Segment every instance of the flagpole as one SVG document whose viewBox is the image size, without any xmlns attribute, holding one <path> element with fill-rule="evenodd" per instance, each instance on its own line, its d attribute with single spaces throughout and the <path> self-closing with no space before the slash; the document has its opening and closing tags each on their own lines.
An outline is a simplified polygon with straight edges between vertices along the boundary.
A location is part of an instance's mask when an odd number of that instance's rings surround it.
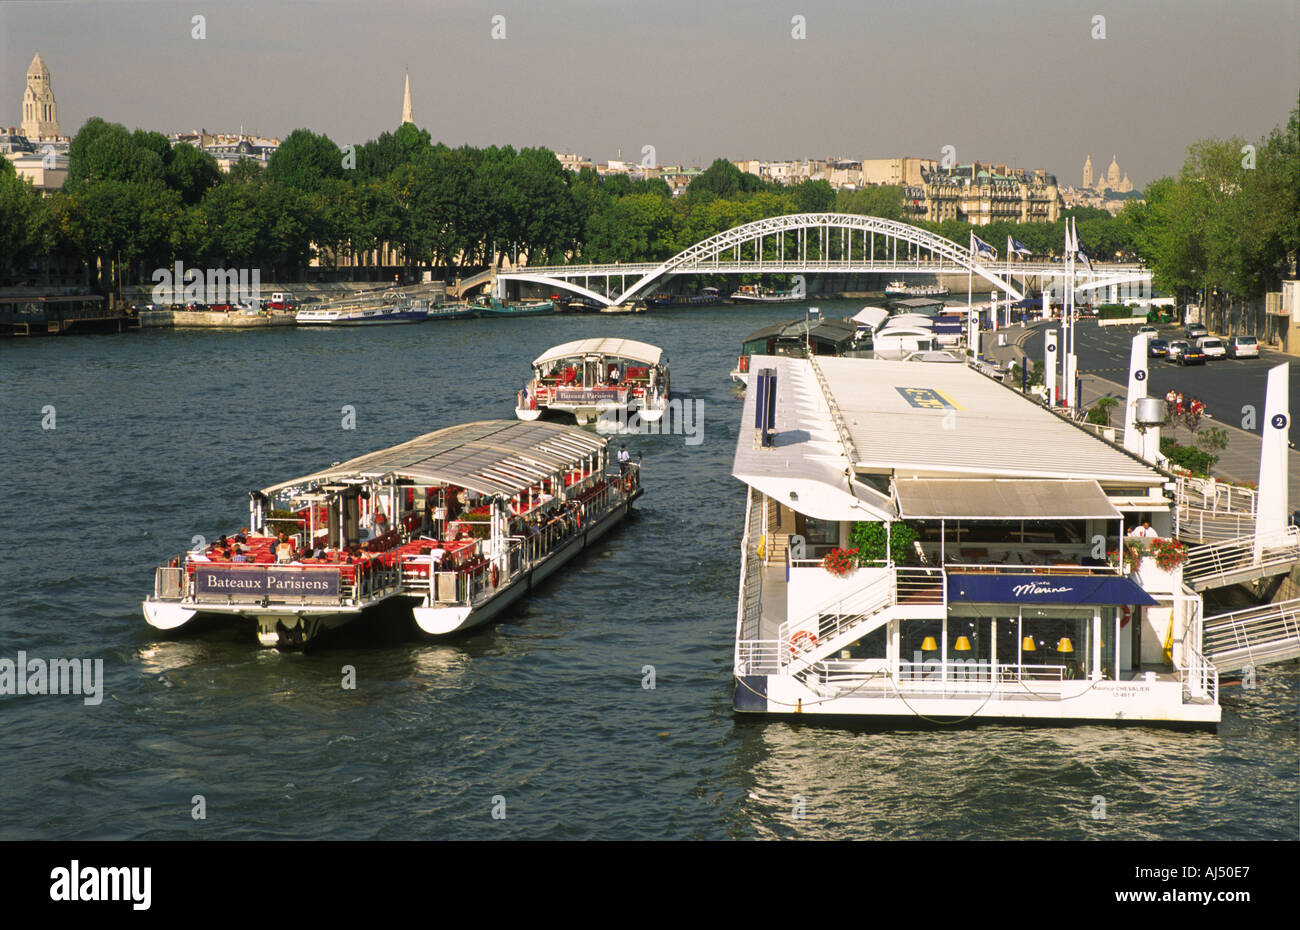
<svg viewBox="0 0 1300 930">
<path fill-rule="evenodd" d="M 967 311 L 969 320 L 973 311 L 972 304 L 973 272 L 974 248 L 974 240 L 973 229 L 970 233 L 969 249 L 971 257 L 971 264 L 968 268 L 968 300 Z M 973 330 L 975 345 L 969 347 L 972 353 L 973 358 L 978 357 L 979 328 L 978 320 Z"/>
</svg>

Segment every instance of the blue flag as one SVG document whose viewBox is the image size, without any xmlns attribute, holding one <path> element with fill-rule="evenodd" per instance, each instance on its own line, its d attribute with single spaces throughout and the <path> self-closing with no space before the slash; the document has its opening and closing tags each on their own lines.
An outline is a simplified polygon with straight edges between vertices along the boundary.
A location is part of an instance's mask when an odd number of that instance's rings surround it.
<svg viewBox="0 0 1300 930">
<path fill-rule="evenodd" d="M 972 241 L 971 250 L 976 258 L 987 258 L 993 260 L 997 260 L 997 252 L 992 246 L 975 236 L 972 231 L 971 236 Z"/>
<path fill-rule="evenodd" d="M 1017 255 L 1021 257 L 1028 257 L 1033 254 L 1030 249 L 1014 238 L 1010 242 L 1011 250 Z"/>
</svg>

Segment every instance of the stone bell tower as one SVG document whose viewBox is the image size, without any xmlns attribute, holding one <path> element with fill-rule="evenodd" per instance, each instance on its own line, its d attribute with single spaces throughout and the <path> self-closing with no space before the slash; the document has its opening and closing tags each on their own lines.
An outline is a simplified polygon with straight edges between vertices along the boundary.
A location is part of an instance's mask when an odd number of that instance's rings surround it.
<svg viewBox="0 0 1300 930">
<path fill-rule="evenodd" d="M 52 89 L 50 72 L 37 52 L 27 72 L 27 84 L 23 99 L 22 120 L 22 133 L 31 142 L 58 140 L 59 134 L 55 100 Z"/>
</svg>

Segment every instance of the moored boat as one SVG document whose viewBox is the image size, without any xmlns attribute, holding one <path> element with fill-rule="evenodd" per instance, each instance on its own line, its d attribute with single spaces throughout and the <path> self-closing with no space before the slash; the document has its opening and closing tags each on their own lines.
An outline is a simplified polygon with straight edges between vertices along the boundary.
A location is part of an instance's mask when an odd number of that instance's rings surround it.
<svg viewBox="0 0 1300 930">
<path fill-rule="evenodd" d="M 532 362 L 533 376 L 516 398 L 516 416 L 522 420 L 536 420 L 545 409 L 570 414 L 581 424 L 591 423 L 598 418 L 635 414 L 647 422 L 658 421 L 667 408 L 670 388 L 668 359 L 659 347 L 629 339 L 613 338 L 592 338 L 564 343 L 548 350 Z"/>
<path fill-rule="evenodd" d="M 1211 727 L 1220 720 L 1217 673 L 1203 642 L 1202 598 L 1184 577 L 1176 539 L 1144 539 L 1145 555 L 1127 529 L 1148 520 L 1160 537 L 1172 536 L 1174 509 L 1165 490 L 1170 474 L 961 364 L 836 358 L 755 356 L 733 471 L 748 491 L 734 662 L 734 708 L 741 713 L 818 715 L 950 723 L 985 720 L 1141 722 Z"/>
<path fill-rule="evenodd" d="M 481 297 L 475 302 L 475 306 L 487 317 L 522 317 L 553 314 L 555 310 L 555 303 L 551 300 L 546 300 L 511 304 L 492 297 Z"/>
<path fill-rule="evenodd" d="M 154 593 L 143 604 L 146 621 L 159 630 L 178 630 L 202 614 L 253 620 L 263 646 L 300 646 L 389 602 L 409 612 L 419 630 L 434 637 L 459 632 L 489 621 L 622 520 L 641 491 L 637 464 L 611 473 L 606 439 L 556 424 L 496 420 L 454 426 L 251 493 L 250 528 L 183 555 L 156 569 Z"/>
<path fill-rule="evenodd" d="M 950 293 L 950 289 L 941 285 L 908 285 L 905 280 L 892 281 L 885 289 L 884 294 L 888 297 L 906 297 L 910 298 L 933 297 L 947 297 Z"/>
<path fill-rule="evenodd" d="M 734 302 L 759 303 L 791 303 L 805 299 L 806 295 L 800 291 L 792 290 L 785 291 L 768 288 L 760 284 L 743 285 L 730 295 L 730 299 Z"/>
<path fill-rule="evenodd" d="M 808 319 L 788 321 L 767 326 L 744 337 L 736 368 L 731 371 L 731 379 L 742 385 L 747 384 L 750 367 L 750 358 L 754 355 L 776 355 L 794 357 L 802 357 L 808 354 L 843 356 L 850 356 L 870 348 L 870 338 L 861 344 L 862 333 L 852 320 L 825 318 L 818 315 Z"/>
<path fill-rule="evenodd" d="M 354 326 L 413 323 L 423 322 L 429 318 L 428 302 L 414 301 L 399 292 L 390 292 L 381 296 L 324 305 L 318 308 L 298 310 L 295 318 L 298 325 Z"/>
</svg>

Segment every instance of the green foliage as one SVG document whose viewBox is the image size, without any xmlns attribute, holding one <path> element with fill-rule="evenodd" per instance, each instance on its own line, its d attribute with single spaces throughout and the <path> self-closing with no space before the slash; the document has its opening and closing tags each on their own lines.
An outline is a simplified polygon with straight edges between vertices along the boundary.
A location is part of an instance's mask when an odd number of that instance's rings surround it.
<svg viewBox="0 0 1300 930">
<path fill-rule="evenodd" d="M 1213 455 L 1208 452 L 1192 447 L 1179 444 L 1171 437 L 1161 437 L 1161 453 L 1167 457 L 1170 461 L 1186 469 L 1193 475 L 1199 477 L 1209 477 L 1211 470 L 1218 460 L 1218 456 Z"/>
<path fill-rule="evenodd" d="M 1089 409 L 1086 419 L 1088 423 L 1104 426 L 1110 426 L 1110 411 L 1118 405 L 1118 400 L 1113 397 L 1104 396 L 1099 398 L 1095 404 Z"/>
<path fill-rule="evenodd" d="M 891 524 L 887 534 L 885 524 L 871 521 L 856 522 L 850 535 L 850 546 L 857 550 L 859 564 L 883 563 L 886 559 L 888 535 L 888 551 L 894 563 L 901 564 L 907 559 L 917 538 L 917 532 L 905 523 L 897 522 Z"/>
</svg>

